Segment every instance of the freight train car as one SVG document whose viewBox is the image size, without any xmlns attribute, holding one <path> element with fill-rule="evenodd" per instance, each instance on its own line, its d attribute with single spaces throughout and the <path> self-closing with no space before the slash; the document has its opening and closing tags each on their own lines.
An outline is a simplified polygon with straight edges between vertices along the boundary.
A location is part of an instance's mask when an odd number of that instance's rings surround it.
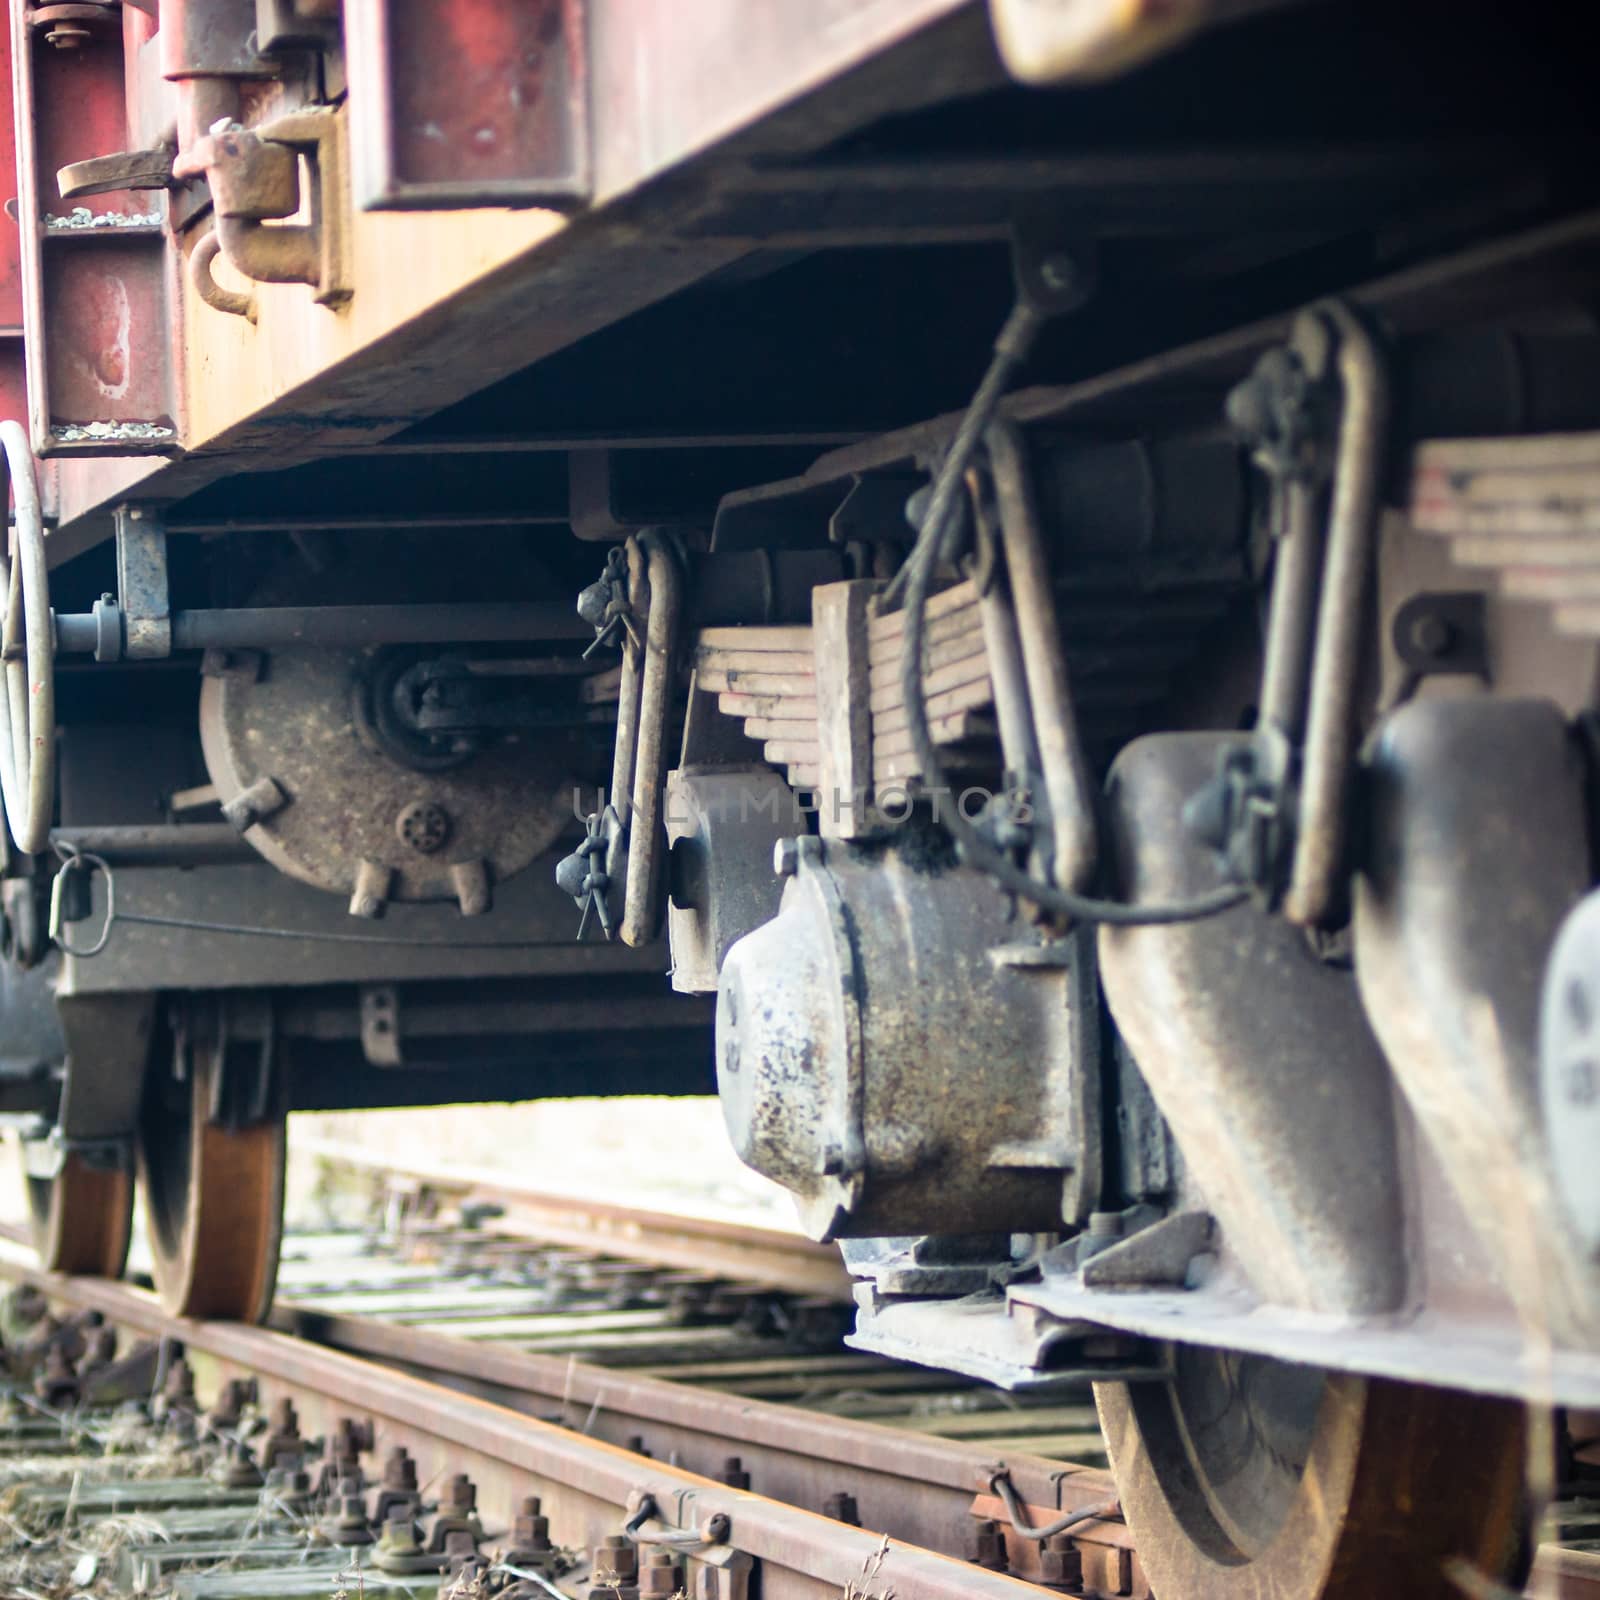
<svg viewBox="0 0 1600 1600">
<path fill-rule="evenodd" d="M 117 1273 L 139 1184 L 163 1298 L 190 1314 L 260 1318 L 273 1289 L 287 1110 L 616 1092 L 719 1093 L 738 1153 L 794 1193 L 807 1230 L 840 1242 L 857 1284 L 857 1344 L 1020 1388 L 1091 1378 L 1140 1557 L 1162 1599 L 1482 1593 L 1525 1563 L 1551 1408 L 1600 1406 L 1600 898 L 1594 892 L 1600 551 L 1600 164 L 1579 7 L 1438 0 L 10 0 L 16 186 L 0 258 L 0 428 L 12 507 L 1 634 L 0 765 L 6 821 L 0 1104 L 18 1134 L 43 1260 L 68 1272 Z"/>
</svg>

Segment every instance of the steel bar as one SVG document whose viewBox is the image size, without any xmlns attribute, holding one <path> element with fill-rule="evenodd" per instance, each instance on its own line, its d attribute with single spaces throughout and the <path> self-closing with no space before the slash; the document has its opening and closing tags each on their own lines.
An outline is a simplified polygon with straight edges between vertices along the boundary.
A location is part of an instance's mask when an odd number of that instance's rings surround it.
<svg viewBox="0 0 1600 1600">
<path fill-rule="evenodd" d="M 593 632 L 569 606 L 557 602 L 530 601 L 485 603 L 208 609 L 180 611 L 171 617 L 174 649 L 266 649 L 302 645 L 356 648 L 375 645 L 558 641 L 588 639 Z M 55 618 L 58 647 L 63 653 L 90 653 L 95 649 L 96 619 L 88 614 L 64 614 Z"/>
<path fill-rule="evenodd" d="M 115 825 L 52 829 L 50 843 L 67 845 L 78 852 L 102 857 L 112 866 L 193 866 L 255 861 L 259 856 L 231 825 L 224 823 L 201 823 L 181 825 Z"/>
<path fill-rule="evenodd" d="M 591 631 L 568 605 L 548 602 L 513 602 L 454 605 L 335 606 L 179 611 L 173 619 L 175 648 L 258 648 L 302 644 L 357 646 L 403 643 L 438 643 L 586 639 Z"/>
<path fill-rule="evenodd" d="M 1285 490 L 1287 519 L 1277 553 L 1277 566 L 1274 574 L 1258 728 L 1277 733 L 1296 746 L 1304 729 L 1306 689 L 1310 671 L 1316 609 L 1316 597 L 1323 550 L 1321 530 L 1316 524 L 1314 490 L 1301 482 L 1291 482 Z"/>
<path fill-rule="evenodd" d="M 655 938 L 661 921 L 660 888 L 664 839 L 659 818 L 668 760 L 666 729 L 684 601 L 684 580 L 676 554 L 664 533 L 656 532 L 640 536 L 646 554 L 650 598 L 638 716 L 639 724 L 632 782 L 626 884 L 620 934 L 625 945 L 640 946 Z"/>
<path fill-rule="evenodd" d="M 1283 911 L 1290 921 L 1310 927 L 1320 923 L 1332 913 L 1347 832 L 1345 805 L 1353 763 L 1360 649 L 1367 624 L 1363 601 L 1368 589 L 1381 502 L 1384 442 L 1390 413 L 1388 380 L 1377 344 L 1361 319 L 1345 305 L 1331 301 L 1324 312 L 1338 339 L 1337 364 L 1343 395 L 1343 410 L 1311 669 L 1296 849 Z"/>
</svg>

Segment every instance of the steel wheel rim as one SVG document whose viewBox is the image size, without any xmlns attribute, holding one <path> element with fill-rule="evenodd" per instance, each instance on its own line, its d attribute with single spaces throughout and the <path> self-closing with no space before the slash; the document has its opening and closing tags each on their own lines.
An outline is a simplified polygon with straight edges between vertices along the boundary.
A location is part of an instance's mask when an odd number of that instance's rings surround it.
<svg viewBox="0 0 1600 1600">
<path fill-rule="evenodd" d="M 1458 1600 L 1463 1591 L 1450 1574 L 1455 1563 L 1502 1581 L 1517 1579 L 1528 1552 L 1529 1507 L 1524 1483 L 1527 1434 L 1520 1403 L 1341 1373 L 1326 1373 L 1303 1465 L 1294 1472 L 1295 1491 L 1280 1501 L 1273 1526 L 1238 1516 L 1241 1500 L 1196 1477 L 1193 1435 L 1176 1425 L 1165 1385 L 1096 1385 L 1096 1400 L 1122 1504 L 1147 1577 L 1155 1594 L 1204 1595 L 1207 1600 L 1368 1600 L 1376 1593 L 1403 1593 L 1411 1600 Z"/>
<path fill-rule="evenodd" d="M 260 1123 L 233 1130 L 207 1121 L 213 1066 L 198 1052 L 183 1083 L 162 1072 L 148 1088 L 140 1120 L 139 1165 L 156 1286 L 165 1310 L 174 1315 L 249 1322 L 262 1322 L 270 1309 L 281 1239 L 286 1120 L 281 1111 Z"/>
<path fill-rule="evenodd" d="M 24 1175 L 33 1245 L 42 1268 L 81 1276 L 120 1277 L 128 1255 L 133 1205 L 133 1176 L 126 1168 L 93 1167 L 77 1154 L 67 1153 L 59 1173 L 51 1179 Z"/>
</svg>

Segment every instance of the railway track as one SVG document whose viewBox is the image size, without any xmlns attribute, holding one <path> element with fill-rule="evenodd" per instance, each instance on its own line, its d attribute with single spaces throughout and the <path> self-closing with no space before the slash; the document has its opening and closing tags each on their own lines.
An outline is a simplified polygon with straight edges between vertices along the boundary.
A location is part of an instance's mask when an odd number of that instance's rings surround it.
<svg viewBox="0 0 1600 1600">
<path fill-rule="evenodd" d="M 1137 1554 L 1117 1514 L 1087 1392 L 1010 1401 L 973 1384 L 841 1348 L 841 1303 L 821 1275 L 825 1253 L 780 1235 L 505 1192 L 415 1172 L 383 1175 L 385 1228 L 299 1231 L 287 1239 L 274 1328 L 174 1321 L 137 1287 L 41 1274 L 19 1250 L 0 1245 L 12 1372 L 0 1440 L 0 1568 L 18 1595 L 175 1593 L 201 1600 L 379 1591 L 601 1597 L 892 1596 L 1022 1596 L 1042 1582 L 1066 1594 L 1149 1595 Z M 1600 1513 L 1572 1498 L 1550 1517 L 1529 1595 L 1600 1596 Z M 1041 1543 L 1016 1530 L 1098 1511 Z"/>
</svg>

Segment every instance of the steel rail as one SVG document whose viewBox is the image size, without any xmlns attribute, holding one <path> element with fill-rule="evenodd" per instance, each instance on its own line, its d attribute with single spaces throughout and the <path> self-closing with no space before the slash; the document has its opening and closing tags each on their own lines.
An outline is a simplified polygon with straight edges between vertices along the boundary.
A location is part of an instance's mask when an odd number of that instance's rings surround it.
<svg viewBox="0 0 1600 1600">
<path fill-rule="evenodd" d="M 870 1572 L 870 1593 L 892 1593 L 904 1600 L 1021 1596 L 1039 1591 L 1020 1578 L 1038 1573 L 1038 1558 L 1020 1538 L 1007 1540 L 1013 1577 L 988 1572 L 927 1548 L 975 1519 L 1009 1520 L 1007 1501 L 993 1486 L 1000 1465 L 980 1447 L 915 1436 L 869 1423 L 826 1417 L 659 1380 L 491 1348 L 351 1317 L 306 1316 L 305 1338 L 236 1325 L 186 1322 L 166 1316 L 152 1296 L 125 1285 L 63 1277 L 34 1268 L 16 1247 L 0 1243 L 0 1278 L 32 1285 L 58 1304 L 95 1312 L 125 1331 L 182 1344 L 202 1383 L 253 1376 L 289 1390 L 312 1432 L 330 1432 L 340 1417 L 367 1415 L 375 1422 L 380 1448 L 405 1443 L 427 1478 L 465 1470 L 476 1480 L 486 1525 L 505 1524 L 523 1494 L 539 1493 L 561 1544 L 594 1545 L 650 1495 L 673 1521 L 666 1534 L 727 1516 L 731 1532 L 720 1560 L 750 1557 L 761 1563 L 760 1593 L 769 1600 L 840 1594 Z M 1109 1473 L 1009 1455 L 1003 1465 L 1010 1489 L 1034 1526 L 1063 1512 L 1089 1511 L 1112 1494 Z M 1525 1594 L 1528 1600 L 1600 1598 L 1600 1554 L 1546 1545 L 1538 1551 Z M 797 1508 L 794 1481 L 820 1464 L 830 1485 L 848 1481 L 869 1527 L 886 1526 L 879 1504 L 892 1512 L 892 1532 L 864 1531 Z M 678 1466 L 679 1448 L 733 1448 L 779 1492 L 777 1499 L 730 1488 Z M 592 1435 L 643 1423 L 673 1454 L 668 1466 Z M 1131 1537 L 1120 1521 L 1087 1520 L 1071 1532 L 1075 1541 L 1112 1547 L 1127 1563 L 1136 1559 Z M 317 1337 L 494 1393 L 499 1403 L 306 1340 Z M 584 1414 L 583 1432 L 528 1417 L 522 1407 L 552 1402 L 566 1415 Z M 713 1586 L 705 1594 L 738 1596 L 744 1589 Z"/>
<path fill-rule="evenodd" d="M 391 1363 L 513 1407 L 555 1416 L 595 1437 L 618 1443 L 644 1436 L 655 1455 L 710 1466 L 735 1453 L 762 1491 L 788 1503 L 817 1507 L 841 1491 L 855 1498 L 864 1525 L 918 1545 L 946 1549 L 975 1516 L 1005 1519 L 1005 1510 L 989 1486 L 999 1463 L 993 1446 L 962 1442 L 553 1356 L 543 1356 L 480 1340 L 469 1342 L 410 1326 L 296 1306 L 277 1308 L 272 1325 L 315 1343 Z M 1003 1460 L 1013 1487 L 1037 1523 L 1102 1504 L 1116 1494 L 1109 1472 L 1006 1452 Z M 1074 1536 L 1090 1543 L 1132 1549 L 1131 1539 L 1121 1521 L 1101 1520 L 1077 1529 Z M 1020 1551 L 1012 1570 L 1037 1571 L 1037 1557 Z"/>
<path fill-rule="evenodd" d="M 855 1583 L 902 1600 L 1020 1600 L 1038 1589 L 1022 1581 L 720 1483 L 378 1363 L 262 1328 L 171 1319 L 145 1291 L 100 1280 L 65 1278 L 30 1267 L 11 1246 L 0 1246 L 0 1277 L 33 1285 L 54 1302 L 99 1312 L 110 1325 L 181 1344 L 202 1385 L 253 1376 L 275 1394 L 288 1391 L 311 1433 L 331 1433 L 339 1417 L 372 1418 L 380 1450 L 403 1443 L 417 1461 L 423 1483 L 444 1473 L 468 1472 L 477 1485 L 484 1525 L 507 1527 L 522 1496 L 538 1494 L 558 1545 L 585 1549 L 618 1532 L 645 1496 L 651 1497 L 672 1529 L 703 1528 L 713 1516 L 728 1518 L 726 1544 L 694 1552 L 707 1566 L 747 1557 L 758 1565 L 762 1600 L 836 1600 Z M 708 1587 L 693 1592 L 735 1596 L 739 1588 Z"/>
<path fill-rule="evenodd" d="M 585 1197 L 521 1187 L 510 1181 L 443 1165 L 436 1166 L 364 1151 L 354 1146 L 297 1134 L 294 1151 L 325 1163 L 412 1180 L 426 1187 L 500 1206 L 496 1229 L 548 1243 L 601 1250 L 620 1257 L 692 1270 L 849 1302 L 852 1283 L 835 1246 L 819 1244 L 801 1234 L 724 1219 L 672 1214 Z"/>
</svg>

